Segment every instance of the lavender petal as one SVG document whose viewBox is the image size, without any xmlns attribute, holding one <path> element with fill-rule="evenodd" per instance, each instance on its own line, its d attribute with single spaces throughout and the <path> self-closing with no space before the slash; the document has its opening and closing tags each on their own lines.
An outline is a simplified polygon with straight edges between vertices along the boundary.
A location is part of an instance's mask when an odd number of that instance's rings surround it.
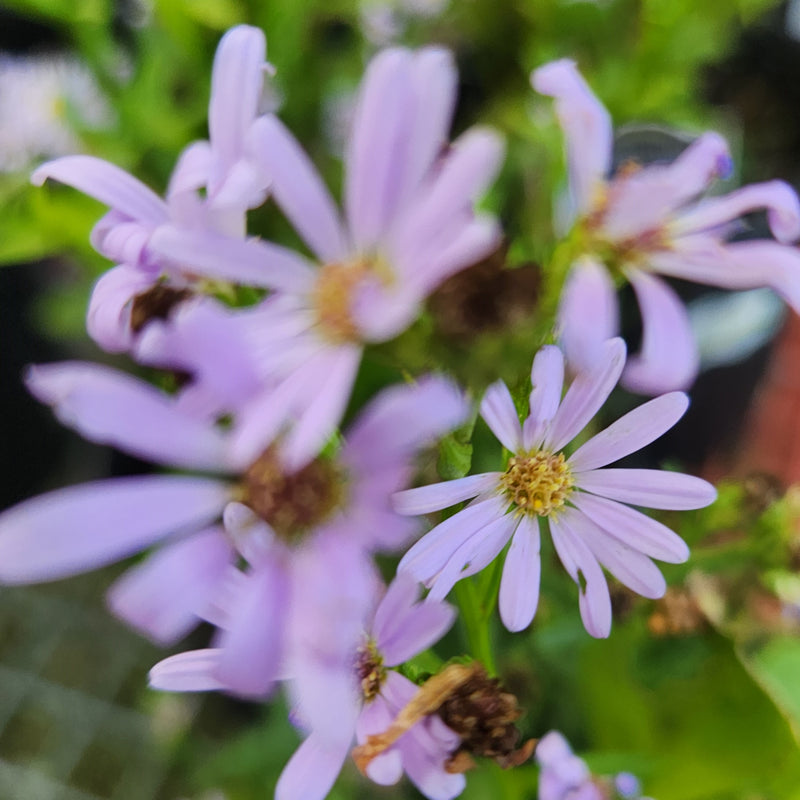
<svg viewBox="0 0 800 800">
<path fill-rule="evenodd" d="M 568 462 L 572 470 L 577 473 L 598 468 L 618 460 L 646 446 L 669 430 L 683 415 L 688 407 L 689 399 L 683 392 L 671 392 L 647 402 L 629 412 L 590 439 L 573 453 Z"/>
<path fill-rule="evenodd" d="M 518 414 L 509 390 L 504 381 L 497 381 L 487 388 L 480 405 L 480 413 L 496 437 L 506 449 L 514 453 L 519 453 L 523 450 L 522 431 Z"/>
<path fill-rule="evenodd" d="M 130 555 L 164 537 L 206 525 L 218 516 L 228 499 L 230 488 L 226 483 L 205 479 L 171 476 L 111 479 L 58 490 L 26 501 L 0 513 L 0 581 L 7 584 L 28 583 L 53 580 L 99 567 Z"/>
<path fill-rule="evenodd" d="M 128 351 L 133 341 L 133 333 L 130 326 L 130 306 L 134 297 L 152 286 L 152 278 L 141 270 L 125 265 L 121 265 L 113 268 L 102 275 L 94 285 L 89 303 L 86 322 L 89 335 L 107 352 L 115 353 Z"/>
<path fill-rule="evenodd" d="M 696 377 L 699 367 L 699 357 L 686 310 L 679 297 L 668 285 L 658 278 L 638 270 L 631 270 L 629 277 L 637 296 L 641 312 L 643 325 L 642 351 L 629 359 L 622 377 L 622 383 L 630 390 L 652 395 L 674 390 L 688 388 Z"/>
<path fill-rule="evenodd" d="M 497 488 L 501 473 L 493 472 L 470 476 L 393 493 L 392 504 L 397 513 L 408 515 L 424 514 L 443 509 Z"/>
<path fill-rule="evenodd" d="M 689 550 L 685 542 L 669 528 L 653 519 L 620 503 L 601 497 L 576 491 L 571 497 L 571 501 L 577 509 L 608 533 L 624 543 L 650 557 L 671 563 L 682 563 L 688 559 Z"/>
<path fill-rule="evenodd" d="M 550 345 L 540 348 L 534 359 L 531 374 L 532 388 L 529 399 L 529 415 L 523 425 L 523 444 L 525 450 L 538 449 L 561 401 L 564 373 L 564 360 L 559 347 Z"/>
<path fill-rule="evenodd" d="M 149 684 L 151 688 L 164 691 L 187 692 L 224 691 L 227 687 L 216 678 L 215 674 L 221 653 L 219 649 L 210 648 L 179 653 L 162 660 L 151 669 L 149 675 Z"/>
<path fill-rule="evenodd" d="M 352 734 L 341 736 L 338 740 L 328 741 L 312 733 L 298 748 L 281 773 L 275 791 L 275 800 L 324 800 L 334 783 L 347 757 L 352 741 Z"/>
<path fill-rule="evenodd" d="M 528 627 L 533 619 L 538 605 L 540 574 L 540 538 L 538 522 L 525 515 L 520 521 L 505 559 L 499 593 L 499 611 L 503 623 L 508 630 L 514 632 L 520 631 Z"/>
</svg>

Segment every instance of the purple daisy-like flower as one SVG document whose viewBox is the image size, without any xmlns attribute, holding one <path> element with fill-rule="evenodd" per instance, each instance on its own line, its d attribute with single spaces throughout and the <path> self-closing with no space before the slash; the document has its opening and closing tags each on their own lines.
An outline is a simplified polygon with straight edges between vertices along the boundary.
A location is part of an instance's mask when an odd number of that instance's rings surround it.
<svg viewBox="0 0 800 800">
<path fill-rule="evenodd" d="M 660 597 L 666 589 L 664 578 L 650 558 L 676 563 L 687 559 L 688 547 L 674 532 L 626 504 L 665 509 L 694 509 L 711 503 L 717 494 L 712 486 L 699 478 L 679 473 L 645 469 L 603 468 L 653 441 L 676 423 L 688 407 L 688 397 L 679 392 L 663 395 L 629 412 L 569 455 L 564 452 L 602 406 L 619 379 L 625 363 L 625 346 L 621 339 L 607 340 L 595 368 L 578 373 L 562 400 L 564 365 L 562 353 L 556 346 L 544 346 L 533 360 L 529 415 L 522 426 L 507 386 L 501 380 L 488 388 L 481 405 L 481 415 L 511 456 L 504 472 L 490 472 L 400 492 L 394 496 L 395 509 L 404 514 L 426 514 L 475 497 L 468 506 L 434 528 L 408 550 L 398 566 L 429 586 L 432 599 L 443 598 L 458 580 L 478 572 L 495 559 L 510 540 L 500 585 L 499 610 L 505 626 L 515 632 L 530 625 L 538 603 L 540 568 L 540 522 L 547 520 L 554 545 L 564 567 L 579 587 L 580 608 L 585 627 L 594 637 L 607 637 L 611 626 L 611 602 L 602 566 L 635 592 L 651 598 Z"/>
<path fill-rule="evenodd" d="M 589 88 L 572 61 L 559 60 L 537 69 L 532 76 L 534 89 L 555 99 L 555 108 L 566 138 L 575 239 L 579 250 L 562 297 L 560 311 L 561 338 L 570 362 L 584 366 L 595 361 L 605 340 L 619 332 L 616 286 L 622 279 L 632 285 L 641 310 L 643 329 L 642 351 L 629 361 L 622 379 L 627 387 L 650 395 L 690 386 L 698 370 L 698 356 L 685 309 L 677 295 L 658 275 L 673 277 L 730 289 L 770 287 L 796 310 L 800 312 L 800 252 L 786 244 L 800 237 L 800 204 L 794 191 L 780 180 L 746 186 L 725 196 L 696 200 L 715 179 L 730 172 L 731 160 L 725 141 L 713 132 L 698 137 L 671 165 L 627 166 L 610 178 L 613 141 L 611 117 Z M 725 241 L 732 224 L 745 213 L 765 208 L 775 240 Z"/>
<path fill-rule="evenodd" d="M 347 539 L 358 552 L 398 549 L 414 535 L 414 526 L 391 510 L 390 494 L 408 483 L 417 449 L 461 422 L 466 412 L 464 398 L 449 382 L 433 378 L 383 391 L 358 417 L 337 454 L 315 460 L 299 473 L 286 474 L 271 448 L 245 462 L 231 454 L 230 432 L 204 420 L 185 415 L 174 398 L 141 381 L 102 366 L 77 362 L 33 367 L 27 378 L 28 386 L 38 398 L 52 405 L 60 420 L 94 442 L 108 444 L 159 464 L 229 476 L 224 478 L 169 475 L 109 479 L 56 491 L 24 502 L 0 514 L 0 582 L 10 584 L 54 580 L 111 563 L 162 541 L 165 546 L 123 576 L 109 591 L 112 611 L 163 644 L 181 637 L 202 618 L 209 618 L 222 595 L 233 590 L 240 606 L 230 626 L 231 657 L 242 674 L 242 693 L 250 692 L 252 681 L 272 681 L 270 666 L 285 616 L 286 596 L 281 593 L 283 564 L 323 531 Z M 236 647 L 249 645 L 254 614 L 259 620 L 270 597 L 274 602 L 273 625 L 263 627 L 258 651 L 264 661 L 238 662 Z M 252 567 L 246 589 L 232 565 L 241 553 Z M 216 523 L 224 516 L 226 529 Z"/>
<path fill-rule="evenodd" d="M 241 439 L 262 447 L 290 420 L 294 424 L 285 444 L 287 464 L 295 468 L 314 456 L 342 415 L 365 343 L 386 341 L 401 333 L 416 316 L 425 297 L 447 277 L 482 259 L 498 245 L 501 229 L 492 217 L 476 213 L 474 206 L 499 169 L 503 148 L 498 135 L 487 129 L 472 128 L 448 147 L 448 135 L 455 102 L 457 78 L 451 54 L 440 48 L 430 47 L 414 52 L 398 48 L 383 51 L 370 62 L 359 95 L 345 166 L 344 220 L 311 162 L 285 127 L 273 116 L 257 122 L 258 151 L 275 200 L 313 253 L 314 261 L 265 241 L 241 241 L 173 226 L 160 227 L 150 243 L 161 256 L 208 274 L 281 292 L 250 314 L 253 338 L 263 343 L 265 370 L 274 370 L 280 388 L 272 381 L 241 415 Z M 280 367 L 272 366 L 276 353 L 280 353 Z M 315 408 L 310 417 L 305 412 L 312 402 Z"/>
<path fill-rule="evenodd" d="M 41 186 L 48 178 L 67 184 L 108 205 L 111 210 L 96 224 L 91 240 L 97 251 L 119 264 L 99 279 L 91 297 L 87 319 L 89 334 L 105 349 L 114 352 L 128 350 L 132 343 L 131 300 L 161 280 L 179 289 L 196 284 L 196 277 L 158 257 L 149 245 L 152 235 L 161 225 L 170 224 L 193 229 L 206 229 L 241 237 L 245 235 L 246 211 L 264 202 L 268 181 L 255 155 L 254 131 L 262 90 L 266 43 L 262 30 L 244 25 L 230 29 L 221 40 L 214 61 L 209 112 L 209 140 L 194 142 L 183 151 L 172 175 L 165 201 L 127 172 L 101 159 L 85 155 L 67 156 L 44 164 L 34 171 L 31 180 Z"/>
<path fill-rule="evenodd" d="M 294 718 L 310 732 L 282 772 L 275 791 L 276 800 L 321 800 L 331 788 L 355 740 L 362 744 L 371 735 L 385 731 L 418 690 L 417 686 L 393 669 L 434 644 L 452 625 L 455 614 L 450 606 L 441 602 L 418 602 L 419 586 L 409 575 L 398 575 L 375 608 L 374 590 L 371 613 L 367 613 L 361 598 L 346 605 L 319 602 L 319 595 L 337 597 L 328 584 L 341 584 L 341 574 L 332 572 L 330 556 L 334 566 L 342 566 L 341 550 L 337 545 L 325 551 L 326 559 L 313 558 L 300 570 L 304 579 L 317 579 L 303 585 L 293 609 L 290 654 L 283 670 L 296 705 Z M 425 717 L 367 766 L 367 776 L 383 786 L 397 783 L 404 771 L 425 796 L 434 800 L 449 800 L 464 790 L 464 776 L 445 772 L 444 763 L 459 746 L 460 738 L 437 717 Z M 220 648 L 174 655 L 154 667 L 150 674 L 151 685 L 159 689 L 181 691 L 236 688 L 219 678 L 219 663 L 225 654 Z M 344 588 L 347 598 L 354 599 L 352 586 Z M 367 581 L 354 584 L 365 589 Z"/>
<path fill-rule="evenodd" d="M 610 780 L 593 776 L 584 761 L 574 754 L 569 744 L 562 734 L 557 731 L 551 731 L 542 737 L 536 748 L 535 755 L 540 768 L 538 792 L 538 800 L 651 800 L 642 796 L 638 779 L 630 773 L 619 773 Z"/>
</svg>

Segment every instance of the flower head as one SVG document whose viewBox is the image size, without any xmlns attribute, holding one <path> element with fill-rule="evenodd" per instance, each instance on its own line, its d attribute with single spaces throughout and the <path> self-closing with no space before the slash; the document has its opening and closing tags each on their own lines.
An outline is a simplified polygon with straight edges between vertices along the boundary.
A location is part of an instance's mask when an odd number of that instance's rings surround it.
<svg viewBox="0 0 800 800">
<path fill-rule="evenodd" d="M 66 156 L 44 164 L 35 170 L 30 180 L 38 186 L 50 178 L 74 187 L 109 206 L 110 210 L 93 228 L 92 243 L 101 254 L 120 264 L 100 278 L 91 298 L 87 322 L 89 334 L 108 351 L 124 351 L 130 348 L 134 333 L 131 329 L 132 300 L 163 280 L 182 289 L 196 284 L 199 276 L 161 258 L 150 247 L 151 236 L 160 226 L 168 224 L 223 232 L 232 236 L 245 236 L 246 210 L 260 205 L 265 199 L 268 182 L 255 159 L 252 140 L 262 89 L 265 60 L 265 37 L 259 29 L 242 25 L 230 29 L 220 41 L 214 63 L 209 111 L 209 141 L 194 142 L 183 151 L 171 177 L 165 201 L 123 169 L 95 157 L 83 155 Z"/>
<path fill-rule="evenodd" d="M 715 488 L 701 479 L 678 473 L 641 469 L 600 469 L 650 443 L 674 425 L 688 407 L 686 395 L 677 392 L 661 396 L 631 411 L 568 455 L 566 449 L 599 410 L 618 381 L 625 363 L 625 346 L 619 338 L 607 341 L 595 368 L 578 374 L 561 400 L 565 363 L 558 347 L 544 346 L 534 358 L 528 416 L 521 426 L 510 392 L 503 382 L 493 384 L 482 399 L 481 415 L 510 455 L 505 471 L 486 473 L 396 493 L 394 507 L 403 514 L 425 514 L 474 497 L 474 501 L 428 533 L 407 552 L 398 566 L 429 586 L 431 598 L 443 598 L 458 580 L 478 572 L 496 558 L 510 540 L 498 596 L 501 617 L 508 630 L 522 630 L 532 621 L 538 602 L 540 523 L 546 520 L 560 560 L 579 588 L 581 616 L 588 631 L 596 637 L 608 636 L 611 624 L 611 603 L 602 565 L 632 590 L 649 597 L 661 597 L 667 585 L 651 558 L 680 563 L 689 556 L 685 543 L 665 526 L 624 504 L 667 509 L 685 509 L 705 506 L 715 498 Z"/>
<path fill-rule="evenodd" d="M 289 631 L 288 658 L 281 671 L 288 681 L 295 706 L 294 717 L 309 734 L 286 766 L 275 789 L 278 800 L 321 800 L 332 786 L 355 739 L 361 744 L 371 735 L 384 730 L 418 691 L 415 685 L 393 668 L 434 644 L 449 629 L 454 619 L 454 609 L 443 603 L 418 603 L 419 586 L 408 575 L 399 575 L 377 603 L 374 582 L 369 604 L 357 603 L 344 607 L 339 603 L 314 603 L 311 609 L 301 597 L 291 617 L 300 627 Z M 422 793 L 433 800 L 448 800 L 463 791 L 464 776 L 447 773 L 443 765 L 460 744 L 459 738 L 437 716 L 429 716 L 414 724 L 400 739 L 370 762 L 365 774 L 383 786 L 396 783 L 405 772 Z M 151 670 L 151 686 L 165 690 L 237 689 L 220 677 L 219 666 L 226 653 L 220 649 L 184 653 L 166 659 Z M 331 575 L 330 564 L 315 558 L 316 565 L 302 577 L 320 577 L 322 584 L 341 583 L 343 574 Z M 300 591 L 319 600 L 320 585 L 315 582 Z M 326 552 L 336 566 L 343 566 L 339 546 Z"/>
<path fill-rule="evenodd" d="M 448 382 L 434 378 L 384 391 L 358 416 L 337 453 L 319 458 L 294 474 L 279 468 L 273 449 L 244 458 L 231 450 L 232 431 L 184 413 L 172 397 L 140 381 L 107 368 L 78 362 L 33 367 L 27 383 L 38 398 L 52 405 L 60 419 L 94 442 L 108 444 L 162 465 L 212 473 L 221 477 L 164 475 L 113 479 L 64 489 L 31 499 L 0 514 L 0 582 L 25 583 L 57 579 L 110 563 L 162 541 L 166 545 L 113 586 L 109 598 L 114 612 L 161 643 L 176 640 L 215 610 L 220 594 L 236 596 L 230 623 L 231 657 L 244 694 L 257 693 L 272 683 L 289 601 L 287 571 L 299 552 L 324 549 L 318 540 L 346 542 L 357 572 L 365 553 L 396 550 L 413 536 L 415 525 L 391 510 L 390 494 L 408 483 L 417 449 L 461 422 L 465 413 L 464 399 Z M 257 657 L 238 661 L 237 646 L 248 647 L 254 631 L 258 631 Z M 271 627 L 260 623 L 267 603 L 274 605 Z M 233 575 L 232 564 L 243 556 L 250 569 Z"/>
<path fill-rule="evenodd" d="M 251 314 L 252 325 L 271 346 L 267 361 L 280 351 L 282 363 L 271 372 L 281 387 L 276 393 L 274 379 L 253 403 L 252 428 L 246 436 L 266 444 L 291 416 L 302 429 L 310 395 L 306 387 L 326 381 L 316 396 L 325 396 L 325 420 L 302 445 L 289 445 L 288 462 L 295 467 L 312 457 L 341 417 L 365 343 L 387 341 L 402 332 L 416 316 L 424 299 L 447 277 L 481 260 L 497 246 L 501 232 L 495 219 L 475 212 L 475 202 L 484 193 L 499 168 L 503 147 L 498 135 L 488 129 L 470 129 L 449 147 L 448 136 L 455 101 L 457 76 L 451 55 L 441 48 L 430 47 L 414 52 L 399 48 L 386 49 L 371 61 L 362 84 L 346 155 L 343 217 L 301 146 L 275 116 L 257 121 L 255 139 L 263 170 L 270 178 L 270 193 L 313 254 L 314 260 L 265 241 L 245 241 L 175 226 L 162 226 L 150 242 L 162 258 L 245 284 L 261 286 L 279 292 Z"/>
<path fill-rule="evenodd" d="M 643 326 L 642 351 L 628 362 L 623 379 L 628 388 L 650 394 L 689 387 L 698 370 L 698 356 L 685 309 L 672 289 L 657 274 L 733 289 L 769 286 L 796 310 L 800 310 L 800 253 L 785 244 L 800 236 L 800 204 L 792 188 L 779 181 L 751 185 L 721 197 L 697 199 L 717 177 L 727 177 L 732 165 L 725 141 L 713 132 L 698 137 L 672 164 L 641 166 L 630 163 L 609 179 L 612 155 L 611 119 L 570 60 L 563 60 L 544 65 L 532 74 L 534 89 L 555 99 L 555 108 L 566 137 L 574 227 L 575 260 L 562 297 L 560 315 L 563 343 L 569 360 L 581 367 L 596 362 L 604 341 L 618 332 L 616 287 L 621 280 L 631 282 L 641 310 Z M 726 241 L 732 224 L 745 213 L 765 208 L 775 240 Z"/>
<path fill-rule="evenodd" d="M 649 800 L 642 796 L 638 779 L 630 773 L 622 772 L 610 779 L 593 776 L 585 762 L 573 753 L 566 739 L 557 731 L 549 731 L 538 743 L 535 755 L 540 768 L 538 796 L 538 800 Z"/>
</svg>

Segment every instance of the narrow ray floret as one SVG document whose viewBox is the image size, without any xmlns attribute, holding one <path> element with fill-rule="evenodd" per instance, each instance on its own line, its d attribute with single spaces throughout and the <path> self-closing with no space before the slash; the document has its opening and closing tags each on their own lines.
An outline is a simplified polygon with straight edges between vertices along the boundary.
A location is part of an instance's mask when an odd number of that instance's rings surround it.
<svg viewBox="0 0 800 800">
<path fill-rule="evenodd" d="M 392 387 L 379 394 L 351 425 L 339 450 L 317 458 L 295 473 L 283 471 L 271 447 L 245 462 L 231 455 L 229 430 L 183 414 L 172 397 L 143 382 L 104 366 L 72 362 L 31 368 L 28 386 L 40 400 L 52 405 L 60 419 L 90 439 L 168 467 L 207 472 L 213 476 L 157 475 L 110 479 L 59 490 L 26 501 L 0 514 L 0 583 L 15 584 L 53 580 L 103 566 L 159 543 L 161 548 L 127 573 L 110 590 L 109 603 L 116 614 L 161 644 L 176 641 L 202 619 L 213 619 L 219 596 L 235 596 L 224 643 L 231 655 L 224 668 L 235 674 L 241 694 L 259 694 L 271 685 L 276 656 L 280 653 L 292 591 L 293 561 L 298 550 L 312 554 L 323 547 L 318 543 L 338 536 L 359 554 L 398 550 L 414 536 L 415 523 L 392 512 L 390 494 L 408 484 L 416 450 L 461 423 L 466 413 L 465 400 L 456 388 L 440 378 L 423 379 L 415 385 Z M 271 625 L 251 626 L 254 616 L 262 621 L 266 603 L 272 603 Z M 248 563 L 245 579 L 232 568 L 240 556 Z M 238 658 L 238 648 L 256 647 L 247 660 Z"/>
<path fill-rule="evenodd" d="M 731 289 L 770 287 L 796 310 L 800 312 L 800 253 L 788 244 L 800 237 L 800 204 L 792 187 L 778 180 L 746 186 L 723 196 L 699 199 L 715 179 L 729 175 L 732 163 L 725 140 L 714 132 L 701 135 L 671 164 L 625 165 L 611 177 L 613 134 L 610 116 L 570 60 L 559 60 L 540 67 L 531 75 L 534 89 L 555 99 L 555 110 L 565 134 L 569 167 L 571 209 L 573 228 L 567 242 L 574 262 L 561 299 L 560 318 L 562 340 L 569 362 L 587 365 L 596 360 L 603 342 L 619 332 L 616 287 L 624 280 L 632 285 L 641 311 L 643 330 L 642 352 L 629 359 L 622 381 L 630 389 L 652 395 L 689 386 L 698 372 L 698 354 L 685 309 L 677 295 L 659 275 Z M 728 241 L 742 215 L 765 209 L 773 238 Z"/>
<path fill-rule="evenodd" d="M 371 607 L 352 606 L 343 615 L 341 605 L 316 603 L 303 609 L 305 636 L 295 638 L 295 649 L 282 671 L 296 705 L 294 717 L 308 735 L 285 767 L 276 787 L 275 800 L 322 800 L 331 788 L 355 740 L 362 744 L 369 736 L 385 730 L 416 693 L 419 688 L 394 668 L 436 643 L 452 625 L 456 613 L 443 602 L 418 602 L 419 586 L 409 575 L 398 575 L 377 604 L 373 585 Z M 449 800 L 464 790 L 464 775 L 447 772 L 444 765 L 460 744 L 460 738 L 433 714 L 420 719 L 399 740 L 370 762 L 365 774 L 379 785 L 397 784 L 404 772 L 429 800 Z M 233 688 L 216 678 L 215 665 L 221 654 L 217 649 L 178 654 L 153 667 L 150 678 L 152 687 L 174 691 Z M 333 563 L 319 564 L 314 576 L 320 579 L 303 592 L 313 597 L 325 583 L 340 582 L 342 576 L 332 574 L 330 567 L 340 564 L 332 550 Z M 340 634 L 343 626 L 361 629 L 356 639 L 344 642 Z"/>
<path fill-rule="evenodd" d="M 264 444 L 288 423 L 295 429 L 287 436 L 286 461 L 293 468 L 312 458 L 342 415 L 366 343 L 388 341 L 402 332 L 416 317 L 425 298 L 446 278 L 480 261 L 497 247 L 502 233 L 494 217 L 476 211 L 476 203 L 488 188 L 502 163 L 503 140 L 491 129 L 472 127 L 450 145 L 448 139 L 456 98 L 457 74 L 451 53 L 441 48 L 428 47 L 415 52 L 395 47 L 381 52 L 370 62 L 360 89 L 345 161 L 344 216 L 340 214 L 327 188 L 297 141 L 274 115 L 258 121 L 255 142 L 272 196 L 314 255 L 313 259 L 263 240 L 240 241 L 208 231 L 163 225 L 150 240 L 161 257 L 211 275 L 277 291 L 250 314 L 254 336 L 262 342 L 267 388 L 242 412 L 242 438 Z"/>
<path fill-rule="evenodd" d="M 679 564 L 689 556 L 684 541 L 662 524 L 625 504 L 664 509 L 702 508 L 715 500 L 716 490 L 705 481 L 689 475 L 661 470 L 604 468 L 654 441 L 678 421 L 688 406 L 687 396 L 679 392 L 668 393 L 636 408 L 588 440 L 570 455 L 566 449 L 600 409 L 619 379 L 625 364 L 625 345 L 619 338 L 605 342 L 597 365 L 575 376 L 562 401 L 565 360 L 556 346 L 543 346 L 533 361 L 528 417 L 521 426 L 510 392 L 502 380 L 489 387 L 481 403 L 481 415 L 510 455 L 505 469 L 399 492 L 394 497 L 395 508 L 403 514 L 426 514 L 475 497 L 468 506 L 434 528 L 409 550 L 398 566 L 429 586 L 431 598 L 443 598 L 458 580 L 480 571 L 496 558 L 510 540 L 500 584 L 499 609 L 506 628 L 515 632 L 530 625 L 538 603 L 540 568 L 540 529 L 545 520 L 561 562 L 579 588 L 580 608 L 585 627 L 594 637 L 607 637 L 611 626 L 611 602 L 602 566 L 631 589 L 649 598 L 661 597 L 667 585 L 651 558 Z"/>
</svg>

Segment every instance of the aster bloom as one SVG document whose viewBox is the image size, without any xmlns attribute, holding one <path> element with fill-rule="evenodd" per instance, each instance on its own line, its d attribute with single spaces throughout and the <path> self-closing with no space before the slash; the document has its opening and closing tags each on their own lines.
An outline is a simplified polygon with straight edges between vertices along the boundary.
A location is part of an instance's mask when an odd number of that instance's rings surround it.
<svg viewBox="0 0 800 800">
<path fill-rule="evenodd" d="M 725 141 L 713 132 L 698 137 L 671 165 L 625 166 L 610 179 L 613 141 L 611 119 L 570 60 L 561 60 L 542 66 L 531 75 L 534 89 L 555 99 L 555 109 L 566 138 L 574 222 L 573 237 L 577 255 L 562 297 L 560 315 L 563 342 L 569 361 L 583 366 L 596 360 L 604 340 L 618 333 L 616 286 L 623 281 L 631 282 L 642 314 L 643 340 L 641 353 L 629 360 L 623 379 L 625 386 L 649 395 L 689 386 L 697 373 L 698 358 L 686 311 L 676 294 L 658 275 L 673 277 L 730 289 L 770 287 L 795 309 L 800 312 L 800 253 L 786 244 L 800 237 L 800 204 L 795 193 L 785 182 L 773 181 L 747 186 L 724 196 L 697 200 L 716 178 L 729 174 L 731 161 Z M 774 240 L 727 241 L 732 226 L 742 215 L 765 208 Z"/>
<path fill-rule="evenodd" d="M 107 564 L 162 541 L 167 545 L 123 577 L 111 590 L 109 601 L 116 614 L 161 643 L 176 640 L 208 613 L 231 579 L 231 564 L 243 552 L 253 567 L 252 591 L 237 592 L 245 611 L 238 613 L 229 638 L 246 643 L 253 613 L 264 613 L 254 598 L 270 597 L 282 584 L 271 581 L 293 550 L 304 545 L 318 530 L 338 531 L 362 551 L 394 550 L 414 535 L 414 525 L 392 512 L 389 494 L 408 483 L 416 449 L 460 423 L 466 411 L 463 397 L 447 382 L 433 377 L 413 386 L 394 387 L 379 395 L 350 428 L 347 440 L 335 457 L 317 459 L 298 474 L 285 474 L 270 448 L 248 462 L 231 455 L 230 434 L 209 422 L 185 415 L 172 397 L 143 382 L 106 367 L 78 362 L 33 367 L 26 380 L 37 398 L 52 405 L 60 420 L 93 441 L 110 445 L 161 465 L 231 476 L 223 478 L 166 475 L 112 479 L 59 490 L 22 503 L 0 514 L 0 581 L 9 584 L 53 580 Z M 253 672 L 242 677 L 244 694 Z M 276 611 L 275 636 L 280 629 L 281 615 Z M 224 512 L 227 529 L 224 533 L 218 523 Z M 276 646 L 267 641 L 262 655 Z M 268 669 L 261 676 L 270 681 Z"/>
<path fill-rule="evenodd" d="M 540 768 L 538 795 L 538 800 L 650 800 L 641 795 L 638 779 L 630 773 L 620 773 L 611 779 L 599 778 L 593 776 L 584 761 L 574 754 L 564 736 L 556 731 L 549 731 L 538 743 L 535 755 Z"/>
<path fill-rule="evenodd" d="M 455 614 L 450 606 L 441 602 L 418 602 L 419 586 L 409 575 L 398 575 L 375 608 L 374 596 L 371 610 L 358 614 L 359 602 L 346 608 L 318 602 L 317 594 L 330 594 L 329 582 L 341 583 L 341 577 L 320 562 L 303 577 L 320 579 L 306 584 L 293 608 L 292 619 L 303 626 L 305 635 L 293 635 L 291 658 L 285 669 L 296 705 L 294 717 L 310 733 L 284 769 L 276 788 L 276 800 L 321 800 L 331 788 L 355 740 L 362 744 L 370 735 L 384 731 L 417 692 L 418 687 L 393 668 L 434 644 L 451 627 Z M 448 800 L 464 790 L 464 775 L 447 773 L 443 765 L 460 744 L 459 737 L 436 716 L 428 716 L 411 727 L 400 739 L 370 763 L 365 774 L 378 784 L 392 785 L 405 773 L 423 794 L 433 800 Z M 151 671 L 151 686 L 165 690 L 231 689 L 216 678 L 219 649 L 180 654 L 164 660 Z M 353 623 L 361 627 L 356 641 L 352 640 Z M 349 642 L 349 647 L 342 648 L 342 640 Z"/>
<path fill-rule="evenodd" d="M 387 341 L 403 331 L 416 316 L 425 297 L 448 276 L 482 259 L 497 246 L 501 234 L 495 219 L 475 212 L 474 205 L 497 173 L 503 149 L 497 134 L 485 129 L 470 129 L 447 149 L 447 137 L 454 108 L 457 78 L 451 54 L 437 47 L 414 52 L 396 48 L 384 50 L 370 64 L 360 91 L 346 157 L 343 221 L 322 181 L 298 143 L 275 117 L 264 118 L 257 126 L 257 150 L 274 199 L 313 253 L 314 261 L 265 241 L 242 241 L 167 225 L 155 233 L 150 244 L 162 257 L 209 275 L 276 290 L 281 296 L 272 297 L 251 316 L 252 338 L 260 341 L 268 363 L 279 352 L 281 365 L 273 368 L 279 390 L 273 381 L 240 417 L 242 439 L 263 446 L 291 420 L 296 428 L 286 437 L 286 462 L 295 469 L 313 456 L 341 417 L 365 343 Z M 304 413 L 311 397 L 316 408 L 312 415 Z"/>
<path fill-rule="evenodd" d="M 246 210 L 260 205 L 265 200 L 268 181 L 258 165 L 253 144 L 253 127 L 257 120 L 265 67 L 265 36 L 259 29 L 240 25 L 227 32 L 220 42 L 214 63 L 209 111 L 209 141 L 196 141 L 183 151 L 172 175 L 165 201 L 127 172 L 101 159 L 84 155 L 67 156 L 41 165 L 32 175 L 32 182 L 39 185 L 49 178 L 74 187 L 109 206 L 111 210 L 94 226 L 91 240 L 97 251 L 119 264 L 99 279 L 90 301 L 87 323 L 90 335 L 108 351 L 125 351 L 131 346 L 131 300 L 161 280 L 180 289 L 197 283 L 197 277 L 159 258 L 148 245 L 153 232 L 166 223 L 193 228 L 212 229 L 233 236 L 245 236 Z"/>
<path fill-rule="evenodd" d="M 394 496 L 395 509 L 404 514 L 426 514 L 475 497 L 468 506 L 434 528 L 408 550 L 398 566 L 430 587 L 430 598 L 443 598 L 458 580 L 478 572 L 495 559 L 510 540 L 500 586 L 499 607 L 502 620 L 509 630 L 520 631 L 531 623 L 537 607 L 540 571 L 540 523 L 546 519 L 559 559 L 579 588 L 580 611 L 585 627 L 594 637 L 607 637 L 611 624 L 611 602 L 602 566 L 632 590 L 652 599 L 665 593 L 665 580 L 650 558 L 679 564 L 689 556 L 686 544 L 668 528 L 625 504 L 665 509 L 687 509 L 705 506 L 715 499 L 715 488 L 699 478 L 679 473 L 642 469 L 600 469 L 650 443 L 675 424 L 688 407 L 688 397 L 679 392 L 663 395 L 631 411 L 568 455 L 564 448 L 579 435 L 607 399 L 618 380 L 625 364 L 625 345 L 619 338 L 607 341 L 594 368 L 578 374 L 561 400 L 565 361 L 557 346 L 542 347 L 533 360 L 529 415 L 522 426 L 507 386 L 501 381 L 490 386 L 481 403 L 480 414 L 510 455 L 504 472 L 490 472 L 400 492 Z"/>
</svg>

